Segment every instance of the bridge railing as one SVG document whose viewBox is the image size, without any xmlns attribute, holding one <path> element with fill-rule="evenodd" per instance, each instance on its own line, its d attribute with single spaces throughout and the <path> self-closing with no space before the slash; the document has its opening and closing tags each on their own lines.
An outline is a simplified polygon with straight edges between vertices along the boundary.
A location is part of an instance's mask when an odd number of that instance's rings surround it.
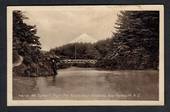
<svg viewBox="0 0 170 112">
<path fill-rule="evenodd" d="M 59 61 L 62 63 L 87 63 L 94 64 L 98 61 L 97 60 L 91 59 L 66 59 Z"/>
</svg>

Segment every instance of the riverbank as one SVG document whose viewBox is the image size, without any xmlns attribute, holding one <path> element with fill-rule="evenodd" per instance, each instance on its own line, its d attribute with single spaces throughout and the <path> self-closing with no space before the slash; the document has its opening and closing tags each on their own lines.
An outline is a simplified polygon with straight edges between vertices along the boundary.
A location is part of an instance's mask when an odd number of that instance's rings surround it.
<svg viewBox="0 0 170 112">
<path fill-rule="evenodd" d="M 136 71 L 159 71 L 157 70 L 152 69 L 138 70 L 132 70 L 134 69 L 130 70 L 124 69 L 125 70 L 121 69 L 113 69 L 97 67 L 93 65 L 94 66 L 90 65 L 92 66 L 85 65 L 87 66 L 81 65 L 82 66 L 76 65 L 68 65 L 70 64 L 63 66 L 59 66 L 57 70 L 58 71 L 67 70 L 76 68 L 77 69 L 81 69 L 79 70 L 84 69 L 88 69 L 86 70 L 91 69 L 92 69 L 100 71 L 108 71 L 112 72 L 113 71 L 115 72 L 120 71 L 124 72 L 129 71 L 133 71 L 131 72 Z M 17 66 L 13 68 L 13 76 L 17 76 L 30 77 L 42 77 L 42 76 L 46 77 L 50 76 L 54 76 L 58 75 L 58 73 L 54 75 L 54 74 L 51 73 L 53 72 L 48 72 L 51 70 L 45 71 L 47 70 L 39 70 L 43 68 L 38 69 L 38 73 L 39 71 L 38 76 L 35 72 L 33 73 L 29 73 L 29 74 L 28 76 L 26 72 L 25 74 L 25 68 L 28 68 L 23 64 L 19 65 L 21 66 Z"/>
</svg>

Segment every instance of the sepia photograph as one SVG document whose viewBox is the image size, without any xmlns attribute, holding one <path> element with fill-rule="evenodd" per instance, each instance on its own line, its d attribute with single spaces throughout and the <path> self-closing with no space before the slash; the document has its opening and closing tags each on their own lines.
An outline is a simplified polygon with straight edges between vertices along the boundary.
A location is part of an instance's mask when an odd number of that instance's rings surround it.
<svg viewBox="0 0 170 112">
<path fill-rule="evenodd" d="M 120 105 L 128 106 L 143 105 L 147 106 L 156 105 L 164 105 L 164 12 L 163 5 L 79 5 L 73 6 L 8 6 L 7 9 L 7 60 L 8 64 L 7 85 L 7 106 L 80 106 L 78 105 L 87 106 L 93 105 L 100 106 L 115 106 Z"/>
</svg>

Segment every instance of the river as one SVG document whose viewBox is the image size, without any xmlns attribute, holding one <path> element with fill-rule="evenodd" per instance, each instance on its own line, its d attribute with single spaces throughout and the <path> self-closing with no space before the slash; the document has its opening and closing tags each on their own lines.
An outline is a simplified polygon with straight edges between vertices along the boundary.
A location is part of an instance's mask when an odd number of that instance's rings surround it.
<svg viewBox="0 0 170 112">
<path fill-rule="evenodd" d="M 98 70 L 94 68 L 85 68 L 71 67 L 66 69 L 58 70 L 58 75 L 54 77 L 53 76 L 43 77 L 24 77 L 14 76 L 13 81 L 13 99 L 16 100 L 43 100 L 41 99 L 50 100 L 55 100 L 53 99 L 62 100 L 158 100 L 158 81 L 159 79 L 158 74 L 159 76 L 158 71 L 154 70 L 124 70 L 116 71 Z"/>
</svg>

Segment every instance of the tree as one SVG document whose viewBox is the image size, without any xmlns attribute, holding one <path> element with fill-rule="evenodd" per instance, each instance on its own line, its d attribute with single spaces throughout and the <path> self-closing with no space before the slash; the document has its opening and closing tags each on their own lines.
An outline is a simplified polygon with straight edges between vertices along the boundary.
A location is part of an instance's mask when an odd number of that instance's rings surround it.
<svg viewBox="0 0 170 112">
<path fill-rule="evenodd" d="M 28 66 L 33 68 L 34 65 L 34 68 L 37 67 L 38 60 L 41 58 L 40 53 L 40 48 L 41 50 L 39 39 L 41 37 L 36 36 L 37 30 L 35 25 L 29 25 L 24 22 L 25 19 L 29 19 L 26 17 L 25 17 L 21 11 L 16 10 L 14 11 L 13 12 L 13 59 L 16 59 L 17 55 L 19 55 L 23 57 L 24 58 L 23 63 Z"/>
<path fill-rule="evenodd" d="M 98 41 L 98 42 L 94 44 L 94 46 L 99 53 L 101 55 L 97 58 L 101 59 L 105 56 L 106 56 L 108 52 L 112 49 L 112 39 L 110 38 L 107 39 Z"/>
<path fill-rule="evenodd" d="M 113 33 L 112 39 L 107 41 L 100 41 L 95 45 L 97 50 L 100 52 L 101 56 L 100 60 L 98 61 L 97 66 L 106 68 L 115 69 L 156 69 L 158 68 L 159 56 L 159 12 L 157 11 L 123 11 L 118 15 L 118 19 L 116 23 L 116 33 Z"/>
<path fill-rule="evenodd" d="M 113 47 L 112 56 L 120 66 L 120 67 L 124 68 L 129 67 L 133 69 L 137 69 L 152 68 L 156 69 L 158 68 L 159 54 L 159 12 L 157 11 L 122 11 L 118 16 L 118 20 L 116 24 L 117 25 L 116 27 L 117 31 L 114 35 L 113 42 Z"/>
</svg>

